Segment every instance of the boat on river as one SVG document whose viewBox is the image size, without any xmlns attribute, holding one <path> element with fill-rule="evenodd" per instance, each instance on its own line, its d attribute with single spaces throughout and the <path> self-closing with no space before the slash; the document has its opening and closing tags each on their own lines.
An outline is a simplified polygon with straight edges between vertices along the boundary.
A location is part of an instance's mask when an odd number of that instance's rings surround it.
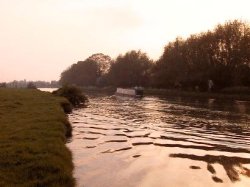
<svg viewBox="0 0 250 187">
<path fill-rule="evenodd" d="M 115 94 L 119 96 L 125 96 L 138 97 L 142 97 L 143 95 L 143 88 L 141 87 L 135 87 L 133 88 L 117 88 L 116 92 Z"/>
</svg>

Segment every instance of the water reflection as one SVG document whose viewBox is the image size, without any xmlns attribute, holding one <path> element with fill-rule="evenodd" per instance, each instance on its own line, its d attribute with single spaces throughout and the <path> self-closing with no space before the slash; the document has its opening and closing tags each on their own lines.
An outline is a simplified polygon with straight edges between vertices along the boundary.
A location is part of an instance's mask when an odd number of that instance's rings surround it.
<svg viewBox="0 0 250 187">
<path fill-rule="evenodd" d="M 213 186 L 219 184 L 231 185 L 250 186 L 250 177 L 249 173 L 250 163 L 250 129 L 249 131 L 250 119 L 249 102 L 235 101 L 224 101 L 212 99 L 194 99 L 177 97 L 167 98 L 146 97 L 142 99 L 122 98 L 117 98 L 113 96 L 90 96 L 90 103 L 87 108 L 75 110 L 69 117 L 73 125 L 73 136 L 71 140 L 68 144 L 73 153 L 75 166 L 75 175 L 79 186 L 171 186 L 182 186 L 186 183 L 198 186 Z M 172 175 L 180 175 L 176 178 Z"/>
<path fill-rule="evenodd" d="M 229 178 L 232 182 L 239 181 L 240 179 L 240 175 L 244 175 L 248 177 L 250 177 L 250 170 L 242 165 L 247 164 L 249 164 L 250 162 L 250 158 L 232 157 L 225 156 L 221 155 L 219 156 L 209 155 L 201 156 L 185 154 L 170 154 L 170 157 L 180 158 L 191 159 L 191 160 L 207 162 L 207 169 L 210 173 L 215 174 L 216 174 L 216 170 L 213 168 L 212 164 L 217 163 L 221 164 L 224 168 Z"/>
</svg>

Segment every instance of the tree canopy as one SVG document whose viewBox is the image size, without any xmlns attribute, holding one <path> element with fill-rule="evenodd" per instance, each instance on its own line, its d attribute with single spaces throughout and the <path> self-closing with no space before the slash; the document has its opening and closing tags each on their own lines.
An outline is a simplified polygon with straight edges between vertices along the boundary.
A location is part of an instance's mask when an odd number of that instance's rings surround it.
<svg viewBox="0 0 250 187">
<path fill-rule="evenodd" d="M 149 85 L 150 75 L 150 70 L 152 65 L 152 61 L 148 58 L 147 54 L 140 51 L 133 51 L 135 50 L 128 52 L 124 55 L 119 55 L 115 61 L 112 65 L 110 69 L 109 76 L 110 83 L 116 86 L 130 87 L 135 86 L 145 86 Z"/>
<path fill-rule="evenodd" d="M 196 85 L 201 87 L 205 87 L 207 79 L 213 79 L 218 89 L 229 86 L 234 86 L 238 85 L 246 86 L 250 86 L 250 29 L 249 25 L 243 22 L 235 20 L 235 21 L 228 22 L 223 25 L 218 25 L 214 30 L 191 36 L 185 40 L 177 37 L 176 41 L 169 43 L 165 48 L 163 54 L 156 64 L 153 72 L 154 78 L 153 76 L 155 86 L 164 87 L 174 87 L 178 81 L 180 83 L 185 87 L 193 87 Z"/>
<path fill-rule="evenodd" d="M 111 65 L 111 59 L 109 56 L 99 53 L 91 56 L 84 61 L 79 61 L 75 64 L 71 65 L 68 69 L 63 72 L 62 71 L 60 82 L 62 84 L 74 84 L 80 86 L 92 86 L 97 84 L 98 79 L 106 75 Z"/>
</svg>

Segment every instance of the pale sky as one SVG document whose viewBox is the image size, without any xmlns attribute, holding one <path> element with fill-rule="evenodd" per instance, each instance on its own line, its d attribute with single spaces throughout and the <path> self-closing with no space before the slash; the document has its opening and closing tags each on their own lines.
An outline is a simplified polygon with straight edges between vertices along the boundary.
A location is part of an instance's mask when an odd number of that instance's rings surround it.
<svg viewBox="0 0 250 187">
<path fill-rule="evenodd" d="M 164 47 L 168 42 L 172 41 L 178 36 L 185 38 L 192 34 L 212 29 L 219 23 L 223 23 L 229 20 L 240 19 L 244 21 L 250 21 L 250 0 L 0 0 L 0 82 L 25 79 L 30 80 L 58 80 L 61 72 L 72 64 L 80 60 L 84 60 L 91 55 L 95 53 L 103 53 L 114 58 L 130 50 L 141 50 L 148 53 L 149 57 L 156 60 L 161 56 Z"/>
</svg>

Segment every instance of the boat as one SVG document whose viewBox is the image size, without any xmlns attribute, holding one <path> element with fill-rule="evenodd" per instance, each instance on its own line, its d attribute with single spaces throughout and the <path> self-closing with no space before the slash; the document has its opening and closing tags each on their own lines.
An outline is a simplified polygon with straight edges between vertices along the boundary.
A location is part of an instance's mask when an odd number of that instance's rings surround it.
<svg viewBox="0 0 250 187">
<path fill-rule="evenodd" d="M 117 88 L 116 93 L 116 95 L 121 96 L 125 96 L 138 97 L 142 97 L 143 95 L 143 88 L 141 87 L 135 87 L 133 88 Z"/>
</svg>

